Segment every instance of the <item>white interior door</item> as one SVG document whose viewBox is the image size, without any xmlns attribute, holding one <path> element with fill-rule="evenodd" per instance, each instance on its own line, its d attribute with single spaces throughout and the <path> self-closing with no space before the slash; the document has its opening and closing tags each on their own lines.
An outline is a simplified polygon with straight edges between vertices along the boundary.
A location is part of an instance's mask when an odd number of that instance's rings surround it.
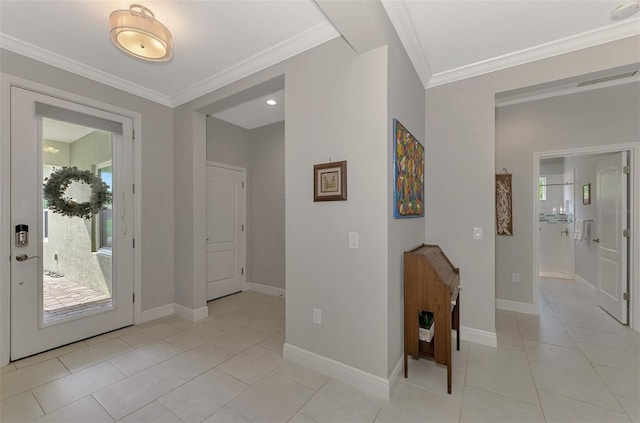
<svg viewBox="0 0 640 423">
<path fill-rule="evenodd" d="M 11 172 L 11 256 L 11 360 L 17 359 L 125 326 L 133 323 L 133 281 L 132 120 L 127 118 L 12 86 L 10 118 Z M 52 209 L 42 194 L 45 179 L 64 167 L 74 167 L 103 180 L 114 199 L 101 211 L 88 218 L 69 216 Z M 87 202 L 91 195 L 91 185 L 72 180 L 66 187 L 62 184 L 61 195 L 70 204 Z"/>
<path fill-rule="evenodd" d="M 596 167 L 597 176 L 596 187 L 597 226 L 598 230 L 597 237 L 593 240 L 598 243 L 598 265 L 597 300 L 599 305 L 623 324 L 628 324 L 628 301 L 624 299 L 628 289 L 627 269 L 628 239 L 624 237 L 624 232 L 628 227 L 628 200 L 627 195 L 628 175 L 623 172 L 623 168 L 628 165 L 628 152 L 613 153 L 598 161 Z"/>
<path fill-rule="evenodd" d="M 244 228 L 245 214 L 245 170 L 213 165 L 207 165 L 207 301 L 244 290 L 245 244 Z"/>
</svg>

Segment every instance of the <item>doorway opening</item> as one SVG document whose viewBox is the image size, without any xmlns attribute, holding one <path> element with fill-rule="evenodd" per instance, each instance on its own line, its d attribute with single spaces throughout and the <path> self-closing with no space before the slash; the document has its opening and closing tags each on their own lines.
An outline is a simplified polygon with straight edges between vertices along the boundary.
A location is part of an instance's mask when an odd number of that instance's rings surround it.
<svg viewBox="0 0 640 423">
<path fill-rule="evenodd" d="M 562 293 L 545 291 L 558 289 L 557 280 L 571 280 L 573 287 L 565 284 L 566 292 L 583 292 L 583 297 L 564 300 L 573 305 L 591 301 L 624 325 L 633 325 L 633 305 L 631 293 L 634 289 L 633 245 L 630 240 L 632 218 L 637 200 L 634 196 L 632 177 L 634 151 L 628 146 L 611 146 L 535 154 L 536 178 L 537 184 L 534 215 L 536 228 L 534 232 L 534 299 L 539 300 L 541 292 L 557 297 L 563 297 Z"/>
<path fill-rule="evenodd" d="M 284 177 L 285 159 L 284 155 L 285 139 L 285 100 L 284 77 L 280 76 L 226 98 L 206 108 L 207 204 L 207 301 L 243 290 L 250 290 L 278 297 L 285 297 L 285 195 Z M 241 208 L 236 209 L 230 204 L 234 204 Z"/>
</svg>

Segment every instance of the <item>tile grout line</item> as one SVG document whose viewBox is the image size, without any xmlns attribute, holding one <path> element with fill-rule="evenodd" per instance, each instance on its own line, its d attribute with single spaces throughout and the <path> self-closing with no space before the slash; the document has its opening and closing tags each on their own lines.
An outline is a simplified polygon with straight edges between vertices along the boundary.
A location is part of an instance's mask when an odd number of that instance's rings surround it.
<svg viewBox="0 0 640 423">
<path fill-rule="evenodd" d="M 536 395 L 538 399 L 539 405 L 540 410 L 541 410 L 544 421 L 547 422 L 547 419 L 543 405 L 543 403 L 540 397 L 540 389 L 539 389 L 531 367 L 531 361 L 528 354 L 527 350 L 524 344 L 524 339 L 523 341 L 523 348 L 527 362 L 527 363 L 536 392 Z M 516 323 L 520 334 L 522 339 L 522 335 L 520 332 L 520 324 L 516 318 Z M 543 294 L 541 294 L 545 301 L 547 302 Z M 561 320 L 558 318 L 559 322 Z"/>
<path fill-rule="evenodd" d="M 311 417 L 301 412 L 301 411 L 318 393 L 328 382 L 331 378 L 327 378 L 327 379 L 308 399 L 297 409 L 288 421 L 292 419 L 296 414 L 301 413 L 308 417 L 312 418 Z M 316 419 L 311 418 L 314 420 Z"/>
<path fill-rule="evenodd" d="M 36 402 L 36 403 L 42 412 L 44 417 L 45 416 L 48 415 L 47 414 L 40 402 L 33 391 L 33 389 L 32 389 L 28 391 L 32 396 Z"/>
<path fill-rule="evenodd" d="M 606 388 L 607 390 L 614 399 L 626 416 L 632 421 L 631 417 L 626 410 L 622 405 L 618 399 L 604 379 L 600 375 L 597 370 L 594 366 L 594 364 L 584 352 L 578 343 L 578 342 L 567 328 L 567 325 L 560 319 L 562 325 L 564 329 L 574 341 L 578 347 L 580 352 L 582 353 L 594 372 L 595 375 Z M 560 394 L 556 394 L 564 397 L 583 402 L 595 407 L 599 407 L 606 410 L 614 411 L 608 408 L 593 404 L 570 397 Z M 542 389 L 539 389 L 544 392 L 549 392 Z M 546 298 L 544 300 L 548 302 Z M 538 391 L 538 388 L 535 389 Z M 535 384 L 535 377 L 534 382 Z"/>
</svg>

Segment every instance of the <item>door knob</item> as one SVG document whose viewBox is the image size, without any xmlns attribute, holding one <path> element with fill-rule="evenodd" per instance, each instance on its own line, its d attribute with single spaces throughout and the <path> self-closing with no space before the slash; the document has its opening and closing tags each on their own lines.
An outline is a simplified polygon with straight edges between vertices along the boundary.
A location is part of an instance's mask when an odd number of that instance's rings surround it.
<svg viewBox="0 0 640 423">
<path fill-rule="evenodd" d="M 37 258 L 39 258 L 39 256 L 34 256 L 30 257 L 26 254 L 21 254 L 16 256 L 16 260 L 19 262 L 23 262 L 29 260 Z"/>
<path fill-rule="evenodd" d="M 570 230 L 566 229 L 562 231 L 561 230 L 561 235 L 566 234 L 567 236 L 569 235 L 569 231 Z"/>
<path fill-rule="evenodd" d="M 600 239 L 598 238 L 597 238 L 593 240 L 593 242 L 600 243 Z"/>
</svg>

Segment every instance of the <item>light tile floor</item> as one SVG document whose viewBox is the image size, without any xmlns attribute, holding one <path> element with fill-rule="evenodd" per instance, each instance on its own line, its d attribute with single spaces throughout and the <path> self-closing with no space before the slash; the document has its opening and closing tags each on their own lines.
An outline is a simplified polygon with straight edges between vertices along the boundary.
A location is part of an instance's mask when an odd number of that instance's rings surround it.
<svg viewBox="0 0 640 423">
<path fill-rule="evenodd" d="M 65 277 L 54 278 L 45 274 L 43 277 L 43 319 L 45 324 L 51 323 L 76 316 L 80 314 L 95 312 L 112 307 L 112 301 L 110 296 Z"/>
<path fill-rule="evenodd" d="M 640 422 L 640 335 L 619 324 L 595 305 L 593 290 L 578 282 L 547 279 L 542 282 L 543 299 L 538 316 L 496 311 L 498 348 L 463 342 L 460 351 L 453 354 L 453 395 L 446 394 L 446 369 L 428 360 L 410 360 L 409 379 L 401 379 L 390 401 L 379 400 L 345 384 L 283 360 L 284 324 L 284 300 L 250 291 L 210 302 L 208 319 L 194 323 L 175 316 L 103 335 L 13 363 L 0 369 L 0 419 L 3 423 L 36 422 L 228 422 L 374 422 L 378 423 L 435 422 Z"/>
</svg>

